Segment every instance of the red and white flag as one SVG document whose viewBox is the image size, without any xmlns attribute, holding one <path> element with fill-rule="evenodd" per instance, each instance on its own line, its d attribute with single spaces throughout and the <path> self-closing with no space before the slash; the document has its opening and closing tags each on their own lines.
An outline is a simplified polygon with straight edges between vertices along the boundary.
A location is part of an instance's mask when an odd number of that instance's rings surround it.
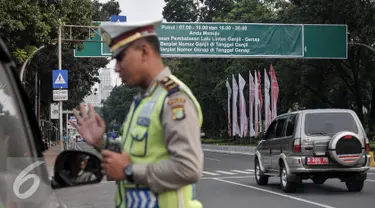
<svg viewBox="0 0 375 208">
<path fill-rule="evenodd" d="M 262 97 L 261 82 L 261 75 L 259 71 L 257 72 L 258 78 L 258 91 L 259 107 L 259 132 L 263 132 L 262 123 L 262 107 L 263 101 Z"/>
<path fill-rule="evenodd" d="M 244 137 L 248 135 L 248 123 L 246 111 L 246 105 L 245 98 L 243 92 L 243 90 L 246 84 L 246 82 L 240 74 L 238 74 L 239 78 L 239 85 L 240 103 L 240 137 Z"/>
<path fill-rule="evenodd" d="M 230 138 L 231 134 L 231 110 L 230 106 L 231 98 L 232 90 L 228 80 L 228 77 L 226 81 L 226 85 L 228 92 L 228 114 L 227 112 L 228 116 L 228 135 Z"/>
<path fill-rule="evenodd" d="M 270 72 L 269 72 L 271 79 L 271 102 L 272 116 L 272 120 L 274 120 L 276 118 L 277 114 L 277 105 L 279 93 L 279 88 L 275 71 L 273 66 L 271 63 L 270 68 Z"/>
<path fill-rule="evenodd" d="M 238 123 L 238 114 L 237 107 L 238 93 L 239 89 L 235 78 L 233 74 L 232 75 L 232 85 L 233 91 L 232 113 L 232 120 L 233 118 L 232 126 L 233 124 L 232 131 L 232 136 L 240 135 L 240 131 Z"/>
<path fill-rule="evenodd" d="M 265 129 L 267 129 L 271 122 L 271 118 L 270 103 L 270 92 L 269 94 L 270 88 L 270 81 L 266 71 L 266 69 L 264 69 L 264 86 L 265 102 L 264 101 L 265 107 Z"/>
<path fill-rule="evenodd" d="M 249 115 L 250 137 L 256 136 L 255 135 L 254 124 L 254 108 L 255 90 L 255 86 L 254 79 L 250 71 L 249 72 Z"/>
<path fill-rule="evenodd" d="M 254 110 L 255 114 L 254 112 L 255 119 L 254 117 L 255 132 L 255 136 L 258 136 L 259 130 L 259 99 L 258 82 L 258 78 L 256 70 L 254 74 L 255 79 L 254 88 L 254 97 L 255 101 Z"/>
</svg>

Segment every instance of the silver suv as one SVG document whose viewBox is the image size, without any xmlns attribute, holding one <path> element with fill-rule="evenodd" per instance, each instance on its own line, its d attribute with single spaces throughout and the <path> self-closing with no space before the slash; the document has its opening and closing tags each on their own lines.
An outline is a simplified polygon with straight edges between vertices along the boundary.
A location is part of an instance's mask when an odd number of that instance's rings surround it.
<svg viewBox="0 0 375 208">
<path fill-rule="evenodd" d="M 354 111 L 345 109 L 319 109 L 315 110 L 304 110 L 280 115 L 271 123 L 262 139 L 256 147 L 254 173 L 258 185 L 267 185 L 269 177 L 280 177 L 280 183 L 281 189 L 285 192 L 294 192 L 298 184 L 302 183 L 302 180 L 311 179 L 316 184 L 323 184 L 328 178 L 337 178 L 346 183 L 348 191 L 355 192 L 360 192 L 362 189 L 367 176 L 367 172 L 370 168 L 371 157 L 368 153 L 369 149 L 369 141 L 366 135 L 363 127 L 359 119 Z"/>
</svg>

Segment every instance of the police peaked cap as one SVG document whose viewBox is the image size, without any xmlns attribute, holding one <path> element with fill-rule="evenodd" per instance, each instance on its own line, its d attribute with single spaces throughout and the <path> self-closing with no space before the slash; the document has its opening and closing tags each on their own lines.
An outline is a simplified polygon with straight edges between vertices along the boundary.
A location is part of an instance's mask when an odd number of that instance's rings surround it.
<svg viewBox="0 0 375 208">
<path fill-rule="evenodd" d="M 112 58 L 116 57 L 134 41 L 144 37 L 153 36 L 158 36 L 154 28 L 161 24 L 162 18 L 158 20 L 152 20 L 148 21 L 127 23 L 128 22 L 105 22 L 100 25 L 100 30 L 103 41 L 108 45 L 112 54 Z"/>
</svg>

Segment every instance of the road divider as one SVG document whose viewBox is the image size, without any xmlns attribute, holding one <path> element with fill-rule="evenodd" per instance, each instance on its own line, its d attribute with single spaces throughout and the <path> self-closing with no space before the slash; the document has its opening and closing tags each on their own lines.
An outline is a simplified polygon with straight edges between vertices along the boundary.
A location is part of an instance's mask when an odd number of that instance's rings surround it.
<svg viewBox="0 0 375 208">
<path fill-rule="evenodd" d="M 212 152 L 224 153 L 231 154 L 237 154 L 250 155 L 254 155 L 255 153 L 255 147 L 253 146 L 248 146 L 230 145 L 222 145 L 206 144 L 202 144 L 203 151 Z"/>
</svg>

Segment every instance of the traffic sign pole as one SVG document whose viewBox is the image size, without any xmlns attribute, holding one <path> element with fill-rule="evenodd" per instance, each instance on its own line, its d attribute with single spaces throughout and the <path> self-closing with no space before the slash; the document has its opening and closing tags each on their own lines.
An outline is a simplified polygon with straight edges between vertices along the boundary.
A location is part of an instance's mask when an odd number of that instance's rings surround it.
<svg viewBox="0 0 375 208">
<path fill-rule="evenodd" d="M 62 29 L 61 22 L 59 26 L 58 47 L 58 69 L 61 70 L 62 70 L 62 42 L 61 38 L 62 34 Z M 61 151 L 63 151 L 63 122 L 62 109 L 62 105 L 63 105 L 62 101 L 59 101 L 59 121 L 60 139 Z"/>
</svg>

